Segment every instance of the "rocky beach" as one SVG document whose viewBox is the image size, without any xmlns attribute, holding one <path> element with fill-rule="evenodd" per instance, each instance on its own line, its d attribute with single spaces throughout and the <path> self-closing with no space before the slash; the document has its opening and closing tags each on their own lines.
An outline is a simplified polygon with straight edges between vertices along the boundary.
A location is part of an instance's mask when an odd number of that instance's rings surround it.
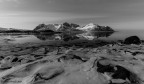
<svg viewBox="0 0 144 84">
<path fill-rule="evenodd" d="M 107 42 L 105 43 L 100 41 L 93 43 L 94 44 L 90 43 L 92 45 L 99 45 L 97 46 L 92 46 L 86 45 L 88 46 L 77 45 L 69 46 L 65 43 L 61 44 L 57 43 L 52 45 L 45 43 L 34 43 L 12 44 L 1 44 L 0 47 L 0 84 L 144 84 L 144 50 L 144 43 L 140 41 L 140 39 L 135 36 L 131 37 L 126 40 L 122 42 Z"/>
</svg>

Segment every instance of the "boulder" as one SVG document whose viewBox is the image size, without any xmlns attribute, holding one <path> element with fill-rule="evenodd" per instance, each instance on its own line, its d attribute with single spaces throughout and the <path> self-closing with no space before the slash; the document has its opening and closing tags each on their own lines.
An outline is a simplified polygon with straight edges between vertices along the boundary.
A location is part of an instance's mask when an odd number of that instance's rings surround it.
<svg viewBox="0 0 144 84">
<path fill-rule="evenodd" d="M 107 79 L 108 80 L 111 82 L 108 84 L 141 84 L 140 81 L 141 83 L 141 79 L 134 73 L 128 69 L 127 69 L 124 67 L 119 65 L 111 64 L 111 63 L 107 65 L 101 64 L 98 60 L 97 64 L 97 68 L 98 66 L 97 70 L 99 73 L 104 74 L 104 75 Z M 103 60 L 104 62 L 107 60 Z"/>
<path fill-rule="evenodd" d="M 140 38 L 137 36 L 131 36 L 129 37 L 124 40 L 124 44 L 137 44 L 137 45 L 141 44 Z"/>
</svg>

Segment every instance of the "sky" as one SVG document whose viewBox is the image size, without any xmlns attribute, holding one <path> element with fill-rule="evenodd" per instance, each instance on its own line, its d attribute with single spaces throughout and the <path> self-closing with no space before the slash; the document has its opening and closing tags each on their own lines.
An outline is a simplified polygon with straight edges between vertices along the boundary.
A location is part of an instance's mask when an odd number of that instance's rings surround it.
<svg viewBox="0 0 144 84">
<path fill-rule="evenodd" d="M 48 24 L 52 24 L 56 23 L 61 24 L 64 22 L 74 23 L 79 24 L 82 26 L 91 23 L 107 26 L 109 26 L 115 29 L 144 29 L 144 0 L 0 0 L 0 27 L 9 28 L 29 29 L 33 29 L 38 25 L 42 23 Z"/>
</svg>

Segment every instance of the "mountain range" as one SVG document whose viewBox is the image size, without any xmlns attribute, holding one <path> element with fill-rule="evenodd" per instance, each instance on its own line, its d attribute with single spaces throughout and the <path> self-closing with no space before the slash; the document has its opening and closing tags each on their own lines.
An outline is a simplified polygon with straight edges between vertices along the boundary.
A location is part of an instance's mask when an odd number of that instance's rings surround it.
<svg viewBox="0 0 144 84">
<path fill-rule="evenodd" d="M 14 32 L 18 33 L 16 32 L 21 33 L 21 32 L 24 33 L 31 32 L 29 33 L 39 32 L 47 32 L 45 33 L 50 32 L 67 32 L 80 31 L 89 32 L 93 31 L 91 32 L 96 31 L 100 31 L 104 32 L 102 31 L 109 32 L 107 31 L 111 32 L 115 32 L 114 31 L 111 27 L 107 26 L 101 26 L 97 24 L 91 23 L 88 24 L 82 27 L 80 25 L 72 23 L 68 23 L 66 22 L 62 24 L 46 24 L 48 25 L 44 24 L 40 24 L 37 26 L 32 30 L 17 29 L 13 28 L 1 28 L 0 26 L 0 33 L 16 33 Z"/>
<path fill-rule="evenodd" d="M 68 23 L 66 22 L 62 24 L 47 24 L 49 25 L 42 24 L 38 25 L 34 30 L 35 31 L 50 31 L 57 32 L 72 31 L 114 31 L 111 27 L 107 26 L 102 26 L 95 24 L 91 23 L 86 25 L 82 27 L 80 25 L 72 23 Z"/>
</svg>

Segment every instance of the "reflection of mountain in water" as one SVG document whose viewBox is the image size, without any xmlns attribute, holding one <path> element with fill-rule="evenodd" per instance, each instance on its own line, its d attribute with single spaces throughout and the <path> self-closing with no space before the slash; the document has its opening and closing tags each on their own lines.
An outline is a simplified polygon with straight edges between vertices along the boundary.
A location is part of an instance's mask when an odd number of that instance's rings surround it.
<svg viewBox="0 0 144 84">
<path fill-rule="evenodd" d="M 63 33 L 61 34 L 50 34 L 52 35 L 46 34 L 35 34 L 35 36 L 39 39 L 44 41 L 47 40 L 59 40 L 68 41 L 78 39 L 80 38 L 75 35 Z"/>
<path fill-rule="evenodd" d="M 57 38 L 60 39 L 62 39 L 58 36 L 60 35 L 52 34 L 35 34 L 35 36 L 39 39 L 44 41 L 47 40 L 56 40 Z"/>
<path fill-rule="evenodd" d="M 96 38 L 107 37 L 111 36 L 114 32 L 89 32 L 85 33 L 79 34 L 76 36 L 90 40 L 92 40 Z"/>
<path fill-rule="evenodd" d="M 80 38 L 75 35 L 77 34 L 68 34 L 64 33 L 60 35 L 63 41 L 67 41 L 79 39 Z"/>
<path fill-rule="evenodd" d="M 98 38 L 103 37 L 107 37 L 111 36 L 114 32 L 91 32 L 92 36 L 96 36 Z"/>
<path fill-rule="evenodd" d="M 77 39 L 84 38 L 88 40 L 93 40 L 94 38 L 107 37 L 111 36 L 114 32 L 89 32 L 89 33 L 75 34 L 64 33 L 60 34 L 50 34 L 52 35 L 46 34 L 35 34 L 35 35 L 38 39 L 46 41 L 44 40 L 62 40 L 67 42 L 68 41 L 76 40 Z"/>
</svg>

